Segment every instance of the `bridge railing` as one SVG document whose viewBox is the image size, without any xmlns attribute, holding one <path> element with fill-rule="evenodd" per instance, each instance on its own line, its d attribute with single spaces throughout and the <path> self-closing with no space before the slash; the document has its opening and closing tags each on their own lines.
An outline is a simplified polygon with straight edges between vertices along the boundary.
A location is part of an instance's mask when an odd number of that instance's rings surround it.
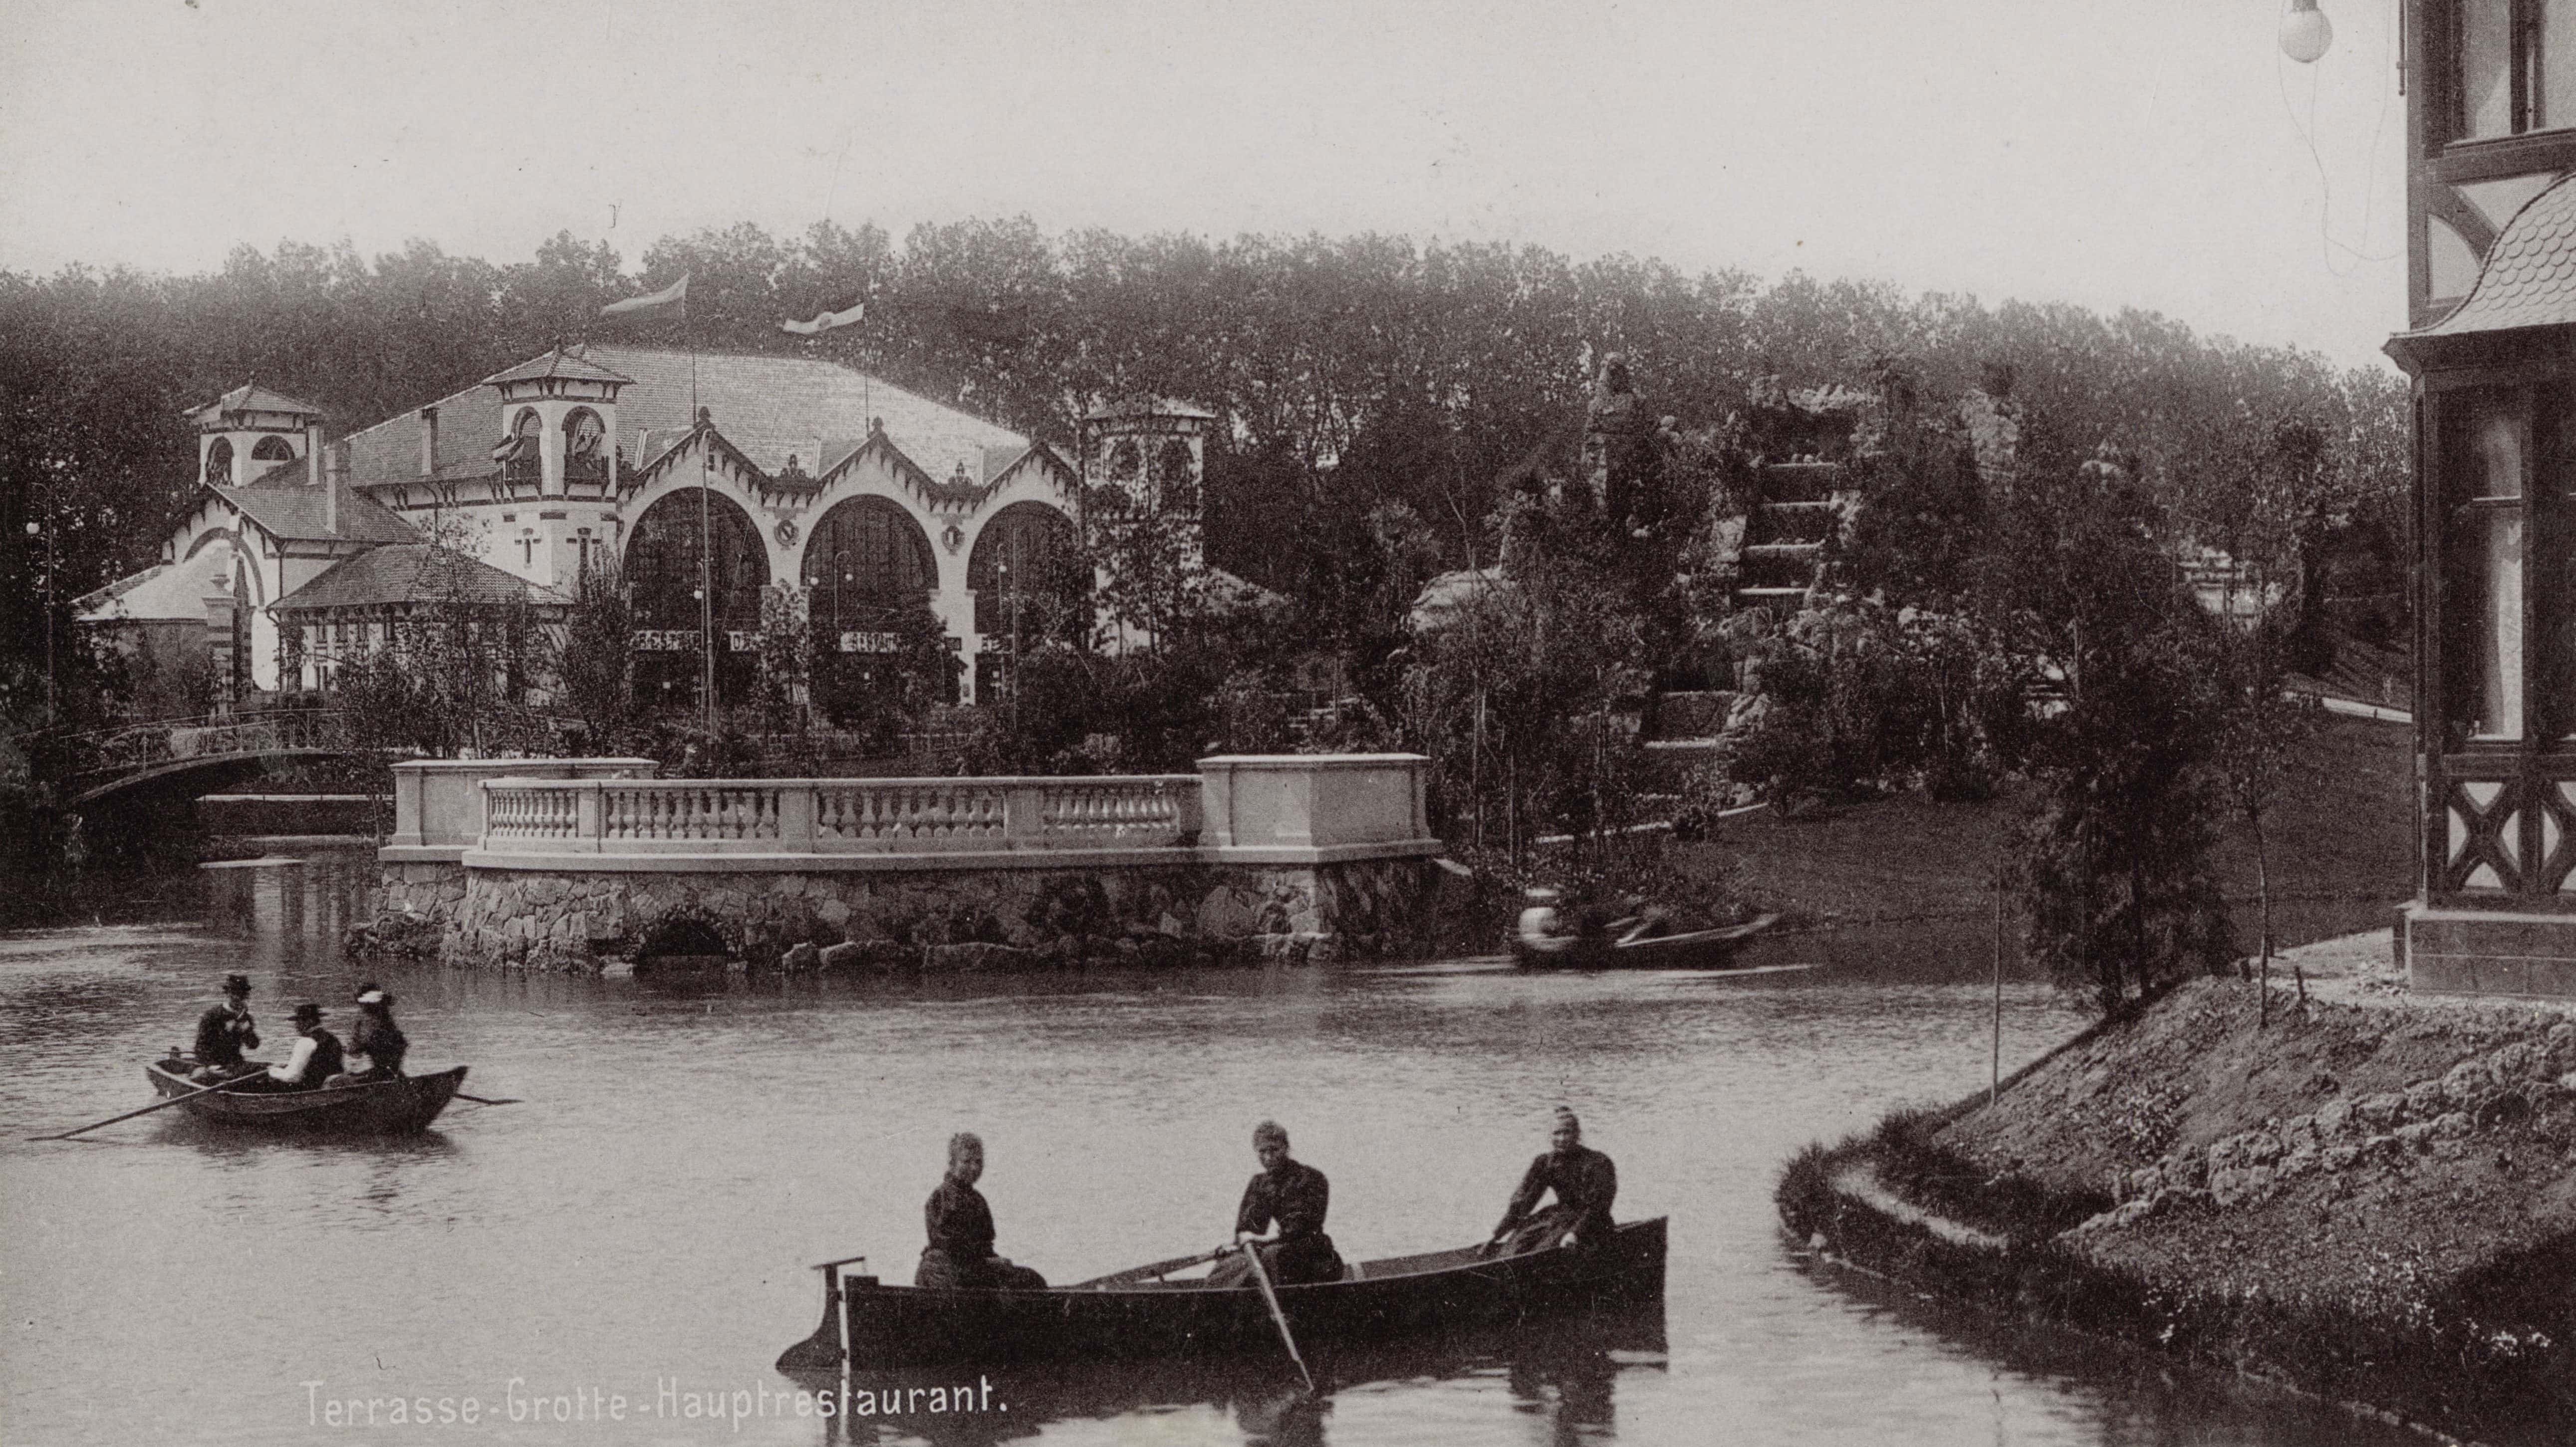
<svg viewBox="0 0 2576 1447">
<path fill-rule="evenodd" d="M 147 721 L 64 736 L 58 741 L 75 777 L 87 778 L 136 771 L 167 762 L 290 749 L 343 747 L 349 739 L 348 719 L 338 711 L 293 710 L 258 714 L 225 714 Z"/>
<path fill-rule="evenodd" d="M 1202 827 L 1200 775 L 1115 777 L 747 780 L 496 779 L 483 782 L 486 824 L 480 847 L 485 853 L 738 854 L 925 854 L 1185 848 L 1196 844 Z"/>
</svg>

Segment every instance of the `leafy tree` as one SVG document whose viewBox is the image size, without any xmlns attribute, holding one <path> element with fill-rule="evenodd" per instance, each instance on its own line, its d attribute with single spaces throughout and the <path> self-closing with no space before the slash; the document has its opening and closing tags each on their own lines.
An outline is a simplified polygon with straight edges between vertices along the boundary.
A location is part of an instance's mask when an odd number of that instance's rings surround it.
<svg viewBox="0 0 2576 1447">
<path fill-rule="evenodd" d="M 581 722 L 588 750 L 598 754 L 625 747 L 638 718 L 633 676 L 634 613 L 621 571 L 614 560 L 589 564 L 582 571 L 546 668 L 560 706 Z"/>
<path fill-rule="evenodd" d="M 2200 642 L 2217 625 L 2183 588 L 2177 567 L 2153 540 L 2153 512 L 2130 466 L 2106 450 L 2069 479 L 2023 477 L 2006 509 L 2012 540 L 1995 554 L 1986 590 L 2021 633 L 2021 646 L 2053 672 L 2063 700 L 2034 734 L 2031 761 L 2042 788 L 2040 807 L 2024 832 L 2018 865 L 2029 950 L 2069 987 L 2088 990 L 2106 1013 L 2187 970 L 2222 968 L 2229 950 L 2226 906 L 2209 867 L 2220 806 L 2207 773 L 2218 729 Z"/>
</svg>

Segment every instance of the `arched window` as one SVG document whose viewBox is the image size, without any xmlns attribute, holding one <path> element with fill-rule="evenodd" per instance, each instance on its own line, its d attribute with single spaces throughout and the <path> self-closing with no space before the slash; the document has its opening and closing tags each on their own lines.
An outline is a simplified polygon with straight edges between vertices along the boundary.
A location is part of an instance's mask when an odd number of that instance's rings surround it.
<svg viewBox="0 0 2576 1447">
<path fill-rule="evenodd" d="M 576 408 L 566 415 L 563 425 L 566 482 L 605 482 L 608 476 L 607 455 L 604 424 L 598 413 L 588 408 Z"/>
<path fill-rule="evenodd" d="M 534 409 L 525 409 L 518 415 L 510 437 L 501 452 L 505 482 L 513 487 L 540 485 L 542 476 L 541 449 L 542 420 Z"/>
<path fill-rule="evenodd" d="M 208 449 L 206 465 L 206 481 L 215 485 L 228 485 L 232 480 L 234 450 L 229 439 L 217 438 Z"/>
<path fill-rule="evenodd" d="M 1042 503 L 1021 502 L 1001 510 L 980 532 L 969 560 L 968 585 L 975 595 L 975 627 L 986 636 L 1013 636 L 1024 642 L 1051 636 L 1073 641 L 1089 634 L 1091 569 L 1082 555 L 1074 524 L 1062 513 Z"/>
<path fill-rule="evenodd" d="M 1110 447 L 1106 462 L 1106 473 L 1112 481 L 1126 482 L 1136 480 L 1141 469 L 1141 454 L 1133 438 L 1120 438 Z"/>
<path fill-rule="evenodd" d="M 1166 514 L 1195 517 L 1201 507 L 1195 465 L 1188 443 L 1177 437 L 1167 441 L 1158 452 L 1155 459 L 1153 503 L 1158 511 Z"/>
<path fill-rule="evenodd" d="M 833 632 L 883 629 L 893 612 L 921 601 L 937 584 L 936 565 L 929 538 L 908 513 L 888 499 L 870 496 L 847 499 L 833 507 L 812 529 L 803 557 L 803 581 L 812 591 L 812 619 Z"/>
<path fill-rule="evenodd" d="M 270 463 L 294 460 L 295 455 L 292 445 L 285 438 L 272 435 L 261 439 L 255 446 L 252 455 L 252 461 L 260 463 Z"/>
<path fill-rule="evenodd" d="M 761 623 L 760 597 L 769 580 L 765 546 L 749 517 L 731 499 L 692 488 L 668 493 L 639 516 L 623 557 L 623 575 L 631 591 L 634 626 L 654 641 L 636 654 L 637 688 L 649 701 L 683 704 L 694 699 L 701 660 L 695 636 L 702 620 L 698 591 L 702 576 L 712 576 L 719 698 L 733 702 L 745 698 L 757 672 L 757 651 L 731 649 L 728 633 L 756 633 Z M 714 544 L 702 574 L 702 530 Z"/>
</svg>

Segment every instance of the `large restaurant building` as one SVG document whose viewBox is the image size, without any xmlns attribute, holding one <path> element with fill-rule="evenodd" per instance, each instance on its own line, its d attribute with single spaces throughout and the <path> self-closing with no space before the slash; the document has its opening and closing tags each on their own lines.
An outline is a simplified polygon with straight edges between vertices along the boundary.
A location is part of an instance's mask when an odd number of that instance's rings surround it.
<svg viewBox="0 0 2576 1447">
<path fill-rule="evenodd" d="M 959 681 L 965 702 L 990 689 L 1017 627 L 1085 603 L 1091 571 L 1078 562 L 1082 485 L 1188 481 L 1160 495 L 1197 497 L 1211 413 L 1165 400 L 1106 409 L 1085 420 L 1079 458 L 824 359 L 598 346 L 542 354 L 428 405 L 326 444 L 320 408 L 250 383 L 192 413 L 200 454 L 195 505 L 165 547 L 164 562 L 86 599 L 86 619 L 144 636 L 155 649 L 207 647 L 223 698 L 327 687 L 339 663 L 384 643 L 394 620 L 432 585 L 484 602 L 521 597 L 545 609 L 568 605 L 587 569 L 614 561 L 632 593 L 641 684 L 690 690 L 699 669 L 702 577 L 710 578 L 723 694 L 752 667 L 763 592 L 785 584 L 815 630 L 844 652 L 890 652 L 894 617 L 925 602 L 968 667 Z M 430 568 L 433 539 L 476 561 Z"/>
</svg>

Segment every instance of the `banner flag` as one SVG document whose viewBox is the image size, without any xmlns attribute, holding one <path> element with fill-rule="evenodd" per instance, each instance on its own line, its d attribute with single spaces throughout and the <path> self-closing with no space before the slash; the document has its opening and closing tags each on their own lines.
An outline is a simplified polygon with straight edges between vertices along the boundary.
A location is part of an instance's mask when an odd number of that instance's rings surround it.
<svg viewBox="0 0 2576 1447">
<path fill-rule="evenodd" d="M 855 298 L 848 298 L 834 305 L 827 305 L 811 319 L 802 321 L 791 320 L 781 323 L 783 331 L 799 335 L 812 336 L 836 328 L 856 323 L 863 318 L 866 303 Z"/>
<path fill-rule="evenodd" d="M 602 317 L 626 315 L 650 311 L 677 304 L 684 304 L 690 276 L 684 274 L 678 281 L 658 292 L 610 303 L 602 309 Z"/>
</svg>

